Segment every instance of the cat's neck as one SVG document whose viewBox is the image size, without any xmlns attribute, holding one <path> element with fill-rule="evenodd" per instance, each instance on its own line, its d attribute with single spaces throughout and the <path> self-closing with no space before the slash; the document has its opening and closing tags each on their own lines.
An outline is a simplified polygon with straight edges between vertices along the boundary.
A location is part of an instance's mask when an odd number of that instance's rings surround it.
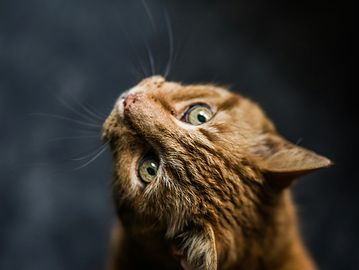
<svg viewBox="0 0 359 270">
<path fill-rule="evenodd" d="M 238 238 L 238 232 L 233 232 L 234 239 L 239 239 L 235 244 L 234 250 L 240 250 L 243 252 L 239 254 L 232 253 L 232 258 L 227 258 L 227 262 L 223 263 L 230 269 L 244 269 L 248 270 L 257 269 L 299 270 L 304 269 L 310 270 L 315 269 L 313 262 L 307 253 L 300 238 L 295 211 L 289 189 L 278 194 L 278 200 L 272 206 L 271 212 L 269 213 L 270 217 L 265 219 L 265 223 L 262 223 L 258 229 L 258 234 L 251 234 L 251 237 L 247 238 L 242 235 Z M 247 246 L 243 249 L 241 246 L 241 239 L 246 239 L 245 243 Z"/>
<path fill-rule="evenodd" d="M 224 231 L 219 228 L 216 229 L 217 254 L 219 255 L 219 269 L 237 269 L 256 270 L 260 269 L 293 270 L 313 270 L 315 267 L 311 259 L 307 253 L 302 243 L 299 235 L 297 222 L 294 208 L 289 189 L 278 194 L 278 197 L 268 209 L 269 213 L 263 213 L 266 217 L 262 224 L 249 233 L 233 229 Z M 128 225 L 123 224 L 126 232 L 124 236 L 126 240 L 123 245 L 127 247 L 120 252 L 125 252 L 125 250 L 136 250 L 137 253 L 142 252 L 142 262 L 144 266 L 157 262 L 167 269 L 174 269 L 179 266 L 178 262 L 175 258 L 171 259 L 173 254 L 171 250 L 171 241 L 164 238 L 162 232 L 155 232 L 149 229 L 147 234 L 139 223 L 133 222 L 131 213 L 129 216 L 130 221 Z M 126 214 L 121 218 L 126 224 Z M 132 226 L 135 224 L 139 224 L 139 228 Z M 162 258 L 167 258 L 166 262 Z"/>
</svg>

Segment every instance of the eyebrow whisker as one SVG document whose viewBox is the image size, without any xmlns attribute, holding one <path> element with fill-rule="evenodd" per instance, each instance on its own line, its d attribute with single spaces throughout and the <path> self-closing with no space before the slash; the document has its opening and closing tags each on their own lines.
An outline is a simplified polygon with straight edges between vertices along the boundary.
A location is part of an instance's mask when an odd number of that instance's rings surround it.
<svg viewBox="0 0 359 270">
<path fill-rule="evenodd" d="M 167 30 L 169 40 L 169 56 L 165 70 L 164 75 L 165 78 L 167 78 L 170 72 L 172 65 L 173 58 L 174 52 L 174 41 L 172 25 L 167 11 L 165 9 L 164 13 Z"/>
<path fill-rule="evenodd" d="M 141 0 L 143 6 L 150 22 L 152 27 L 155 32 L 157 32 L 157 28 L 155 22 L 153 18 L 152 13 L 147 4 L 146 0 Z"/>
<path fill-rule="evenodd" d="M 122 26 L 120 25 L 119 27 L 121 31 L 124 36 L 126 41 L 129 46 L 131 51 L 132 51 L 135 56 L 136 60 L 140 67 L 141 72 L 144 77 L 148 77 L 147 71 L 144 64 L 143 63 L 130 38 L 128 33 L 124 30 Z"/>
<path fill-rule="evenodd" d="M 147 53 L 148 56 L 151 69 L 152 76 L 153 75 L 155 75 L 155 71 L 156 73 L 154 58 L 152 52 L 147 42 L 144 39 L 144 42 Z"/>
</svg>

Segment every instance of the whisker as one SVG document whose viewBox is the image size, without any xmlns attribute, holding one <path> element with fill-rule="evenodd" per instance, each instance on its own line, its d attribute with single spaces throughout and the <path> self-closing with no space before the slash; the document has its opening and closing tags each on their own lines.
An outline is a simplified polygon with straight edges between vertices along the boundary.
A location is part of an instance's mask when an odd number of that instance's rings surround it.
<svg viewBox="0 0 359 270">
<path fill-rule="evenodd" d="M 182 53 L 183 53 L 185 45 L 185 42 L 182 42 L 182 46 L 178 43 L 180 42 L 176 42 L 180 45 L 177 46 L 177 49 L 175 53 L 174 54 L 172 65 L 173 66 L 177 65 L 178 62 L 177 62 Z"/>
<path fill-rule="evenodd" d="M 147 42 L 144 40 L 145 47 L 146 49 L 150 64 L 152 75 L 155 75 L 155 71 L 156 72 L 154 60 L 152 52 Z"/>
<path fill-rule="evenodd" d="M 145 0 L 141 0 L 143 6 L 150 22 L 152 27 L 155 32 L 157 32 L 156 30 L 157 28 L 155 22 L 153 18 L 152 13 L 148 6 L 146 1 Z"/>
<path fill-rule="evenodd" d="M 119 27 L 121 31 L 124 36 L 127 43 L 130 47 L 130 48 L 134 54 L 139 65 L 141 70 L 141 72 L 144 77 L 148 77 L 146 69 L 141 59 L 134 46 L 129 37 L 129 34 L 125 31 L 121 25 Z"/>
<path fill-rule="evenodd" d="M 74 102 L 76 102 L 82 109 L 85 112 L 90 116 L 88 117 L 93 117 L 97 119 L 102 122 L 106 119 L 107 116 L 102 114 L 102 113 L 97 112 L 93 107 L 88 104 L 82 103 L 77 99 L 74 96 L 70 95 L 70 96 Z"/>
<path fill-rule="evenodd" d="M 132 74 L 135 78 L 137 80 L 143 78 L 145 75 L 142 67 L 143 67 L 142 63 L 140 69 L 137 64 L 134 62 L 136 62 L 133 57 L 133 56 L 130 55 L 129 58 L 131 65 L 130 69 Z M 137 61 L 139 61 L 138 55 L 136 58 Z"/>
<path fill-rule="evenodd" d="M 78 161 L 86 159 L 89 157 L 93 156 L 95 154 L 101 149 L 107 146 L 107 143 L 103 144 L 95 149 L 96 150 L 92 151 L 89 153 L 83 156 L 70 159 L 73 161 Z"/>
<path fill-rule="evenodd" d="M 55 98 L 64 106 L 79 116 L 90 122 L 94 124 L 97 124 L 92 117 L 89 116 L 85 114 L 81 113 L 81 111 L 78 111 L 73 107 L 69 104 L 63 99 L 58 96 Z M 99 119 L 97 115 L 95 115 L 95 118 Z M 101 121 L 103 121 L 102 118 Z"/>
<path fill-rule="evenodd" d="M 50 117 L 57 119 L 66 121 L 74 123 L 80 125 L 88 127 L 97 128 L 102 128 L 102 126 L 100 125 L 93 124 L 81 121 L 82 120 L 77 120 L 62 116 L 58 115 L 42 113 L 32 113 L 29 115 L 33 116 L 37 116 Z"/>
<path fill-rule="evenodd" d="M 166 10 L 164 11 L 166 26 L 167 26 L 167 30 L 169 41 L 169 56 L 165 70 L 164 75 L 165 78 L 167 78 L 170 72 L 172 65 L 173 56 L 174 52 L 174 42 L 172 25 L 167 11 Z"/>
<path fill-rule="evenodd" d="M 81 103 L 80 102 L 75 100 L 76 103 L 81 106 L 82 109 L 90 115 L 98 119 L 99 121 L 103 122 L 105 119 L 107 117 L 95 111 L 94 108 L 87 104 L 86 105 Z"/>
<path fill-rule="evenodd" d="M 151 48 L 146 41 L 145 39 L 144 42 L 147 53 L 148 56 L 151 69 L 152 75 L 155 75 L 156 71 L 155 67 L 155 63 L 153 55 Z M 146 0 L 141 0 L 143 6 L 154 32 L 158 32 L 156 31 L 156 27 L 151 11 L 148 6 Z"/>
<path fill-rule="evenodd" d="M 83 102 L 83 104 L 82 105 L 92 112 L 94 115 L 98 115 L 98 119 L 102 121 L 102 122 L 108 117 L 107 115 L 96 110 L 97 109 L 93 107 L 93 106 L 88 103 Z M 77 101 L 78 103 L 80 102 L 78 101 Z M 81 106 L 81 103 L 80 104 Z"/>
<path fill-rule="evenodd" d="M 93 139 L 98 138 L 96 139 L 101 139 L 100 135 L 94 135 L 90 136 L 75 136 L 69 137 L 71 136 L 65 137 L 60 137 L 54 138 L 49 140 L 48 142 L 52 142 L 65 140 L 69 140 L 86 139 Z"/>
<path fill-rule="evenodd" d="M 129 56 L 131 64 L 130 68 L 129 66 L 130 72 L 132 76 L 135 80 L 136 83 L 141 80 L 145 77 L 146 77 L 146 75 L 144 71 L 144 66 L 141 61 L 141 66 L 140 69 L 136 63 L 135 63 L 136 61 L 132 58 L 134 57 Z M 139 61 L 139 59 L 140 58 L 136 57 L 136 60 Z"/>
<path fill-rule="evenodd" d="M 184 39 L 178 41 L 178 39 L 176 42 L 178 45 L 175 51 L 176 51 L 174 56 L 173 58 L 172 67 L 173 67 L 178 64 L 178 62 L 181 58 L 185 52 L 186 48 L 188 45 L 193 43 L 193 37 L 197 34 L 200 29 L 202 29 L 202 26 L 205 22 L 204 18 L 200 18 L 195 26 L 190 29 L 190 30 L 184 38 Z M 207 16 L 209 15 L 211 14 L 207 14 Z"/>
<path fill-rule="evenodd" d="M 134 64 L 132 61 L 133 67 L 131 68 L 131 72 L 134 77 L 135 77 L 136 81 L 140 80 L 143 76 L 139 70 L 135 67 L 134 68 Z"/>
<path fill-rule="evenodd" d="M 100 130 L 94 130 L 88 129 L 90 130 L 84 129 L 78 129 L 75 135 L 82 136 L 92 135 L 95 136 L 100 136 L 101 132 Z"/>
<path fill-rule="evenodd" d="M 74 169 L 74 170 L 78 170 L 83 168 L 87 166 L 96 160 L 101 154 L 107 150 L 107 146 L 109 145 L 105 144 L 103 148 L 101 148 L 101 150 L 92 158 L 88 161 L 82 165 Z"/>
</svg>

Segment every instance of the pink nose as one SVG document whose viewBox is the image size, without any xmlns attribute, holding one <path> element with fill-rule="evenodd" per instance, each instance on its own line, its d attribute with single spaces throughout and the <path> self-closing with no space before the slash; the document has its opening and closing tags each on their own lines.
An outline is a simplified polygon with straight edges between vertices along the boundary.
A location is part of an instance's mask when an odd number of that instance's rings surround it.
<svg viewBox="0 0 359 270">
<path fill-rule="evenodd" d="M 135 103 L 138 98 L 138 94 L 130 94 L 124 98 L 123 102 L 124 108 L 128 108 L 131 104 Z"/>
</svg>

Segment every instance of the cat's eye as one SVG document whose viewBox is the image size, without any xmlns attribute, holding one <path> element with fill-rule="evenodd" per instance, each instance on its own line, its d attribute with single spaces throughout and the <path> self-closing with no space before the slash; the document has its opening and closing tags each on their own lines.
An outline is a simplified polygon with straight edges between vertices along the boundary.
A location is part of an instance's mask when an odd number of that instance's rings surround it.
<svg viewBox="0 0 359 270">
<path fill-rule="evenodd" d="M 188 109 L 184 116 L 184 120 L 189 123 L 193 125 L 200 125 L 208 121 L 213 117 L 213 113 L 209 107 L 210 106 L 208 106 L 204 104 L 196 104 Z"/>
<path fill-rule="evenodd" d="M 158 160 L 153 157 L 151 157 L 149 156 L 142 159 L 139 164 L 138 171 L 139 176 L 143 182 L 144 181 L 145 183 L 149 183 L 153 181 L 154 181 L 157 175 L 159 164 Z"/>
</svg>

